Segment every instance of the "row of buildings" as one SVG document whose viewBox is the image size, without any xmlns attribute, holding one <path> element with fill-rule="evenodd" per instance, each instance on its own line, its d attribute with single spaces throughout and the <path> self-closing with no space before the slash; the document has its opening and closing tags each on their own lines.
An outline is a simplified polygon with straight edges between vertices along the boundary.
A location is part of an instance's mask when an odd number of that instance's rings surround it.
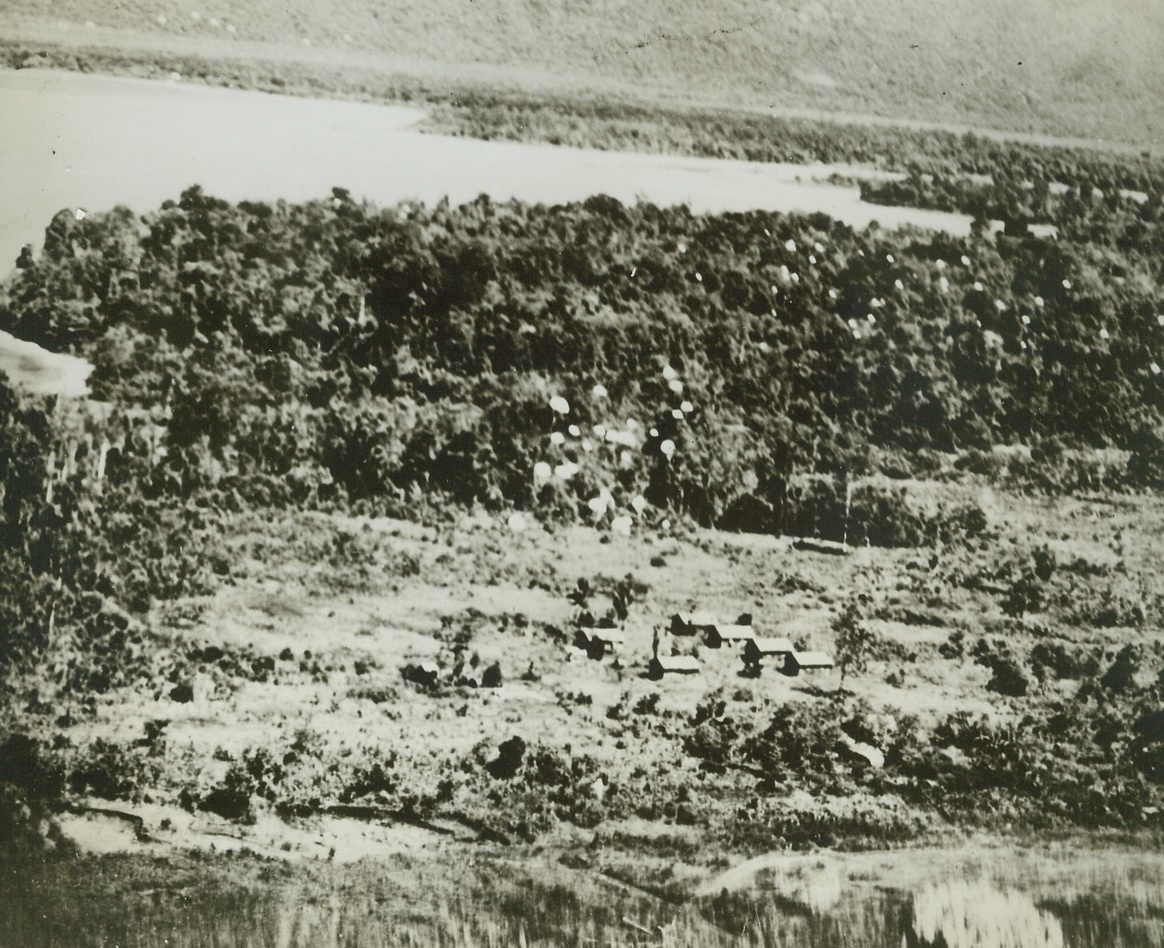
<svg viewBox="0 0 1164 948">
<path fill-rule="evenodd" d="M 823 652 L 799 649 L 787 638 L 761 636 L 752 624 L 750 616 L 742 616 L 734 623 L 725 623 L 707 615 L 695 613 L 677 613 L 671 617 L 668 634 L 677 638 L 700 639 L 705 647 L 718 650 L 727 648 L 738 650 L 743 661 L 745 675 L 758 676 L 765 664 L 770 664 L 785 675 L 794 677 L 805 671 L 826 670 L 834 667 L 834 660 Z M 597 661 L 626 654 L 627 645 L 624 633 L 616 627 L 580 626 L 575 631 L 573 644 L 586 652 L 589 658 Z M 663 647 L 663 637 L 656 631 L 648 671 L 651 677 L 658 679 L 670 675 L 687 675 L 699 673 L 701 667 L 700 659 L 689 653 L 666 654 L 669 650 Z"/>
</svg>

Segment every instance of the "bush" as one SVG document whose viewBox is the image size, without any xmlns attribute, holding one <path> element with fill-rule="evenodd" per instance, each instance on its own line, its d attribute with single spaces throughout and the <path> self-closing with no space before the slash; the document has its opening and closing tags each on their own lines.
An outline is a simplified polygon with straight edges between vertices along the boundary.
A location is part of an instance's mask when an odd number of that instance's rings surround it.
<svg viewBox="0 0 1164 948">
<path fill-rule="evenodd" d="M 1024 572 L 1011 583 L 1001 602 L 1002 611 L 1011 618 L 1020 619 L 1028 613 L 1036 613 L 1042 610 L 1043 602 L 1043 587 L 1037 576 L 1032 572 Z"/>
<path fill-rule="evenodd" d="M 847 674 L 863 672 L 878 646 L 877 638 L 863 621 L 861 609 L 856 600 L 849 600 L 833 622 L 832 629 L 835 639 L 835 659 L 841 672 L 840 687 L 842 687 Z"/>
<path fill-rule="evenodd" d="M 1021 697 L 1026 695 L 1030 687 L 1030 682 L 1027 674 L 1021 665 L 1010 655 L 994 656 L 990 666 L 993 674 L 987 685 L 987 689 L 1003 695 L 1014 697 Z"/>
<path fill-rule="evenodd" d="M 837 747 L 843 737 L 840 718 L 834 705 L 825 702 L 797 703 L 785 704 L 775 711 L 767 728 L 761 733 L 745 740 L 742 746 L 744 757 L 753 761 L 773 780 L 807 776 L 823 778 L 833 773 L 837 764 Z"/>
<path fill-rule="evenodd" d="M 39 744 L 31 737 L 20 733 L 9 735 L 0 748 L 0 784 L 7 784 L 33 800 L 53 800 L 60 794 L 64 786 L 63 776 L 58 766 L 45 760 L 42 756 Z"/>
<path fill-rule="evenodd" d="M 1096 601 L 1082 604 L 1075 612 L 1075 621 L 1093 628 L 1142 627 L 1146 618 L 1143 604 L 1140 600 L 1108 588 L 1103 590 Z"/>
<path fill-rule="evenodd" d="M 1057 679 L 1067 679 L 1076 680 L 1095 674 L 1098 667 L 1094 654 L 1087 648 L 1069 645 L 1062 642 L 1054 642 L 1040 641 L 1033 646 L 1031 654 L 1031 664 L 1036 677 L 1041 679 L 1046 677 L 1048 673 Z"/>
<path fill-rule="evenodd" d="M 254 777 L 245 765 L 233 764 L 220 784 L 209 791 L 198 803 L 198 808 L 232 821 L 253 822 L 255 815 L 252 804 L 252 797 L 256 791 L 256 782 Z"/>
<path fill-rule="evenodd" d="M 75 793 L 92 794 L 105 799 L 133 799 L 156 786 L 160 771 L 160 764 L 138 748 L 129 748 L 97 738 L 74 763 L 68 776 L 68 784 Z"/>
<path fill-rule="evenodd" d="M 1013 655 L 1005 642 L 999 639 L 990 644 L 984 639 L 979 639 L 972 652 L 975 662 L 992 670 L 992 677 L 987 684 L 987 689 L 1006 696 L 1019 697 L 1026 695 L 1030 686 L 1029 678 L 1018 659 Z"/>
</svg>

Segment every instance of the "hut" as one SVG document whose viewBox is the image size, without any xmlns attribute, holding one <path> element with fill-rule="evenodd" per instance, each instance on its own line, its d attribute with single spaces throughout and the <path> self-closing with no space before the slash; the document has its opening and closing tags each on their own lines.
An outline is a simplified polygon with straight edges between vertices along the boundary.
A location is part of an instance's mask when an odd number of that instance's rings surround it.
<svg viewBox="0 0 1164 948">
<path fill-rule="evenodd" d="M 696 674 L 700 671 L 700 663 L 694 656 L 686 655 L 678 655 L 676 656 L 656 656 L 651 659 L 648 669 L 649 675 L 652 679 L 660 679 L 667 675 L 677 674 L 682 675 Z"/>
<path fill-rule="evenodd" d="M 777 658 L 786 662 L 788 657 L 795 649 L 793 643 L 786 638 L 759 637 L 754 636 L 746 640 L 743 651 L 743 657 L 745 664 L 753 671 L 758 671 L 761 662 L 767 658 Z"/>
<path fill-rule="evenodd" d="M 697 612 L 691 613 L 685 611 L 671 615 L 670 631 L 673 635 L 682 636 L 693 636 L 701 632 L 706 632 L 717 624 L 717 620 L 712 616 L 706 613 Z"/>
<path fill-rule="evenodd" d="M 785 658 L 784 662 L 783 673 L 791 677 L 797 676 L 801 671 L 822 670 L 832 669 L 835 665 L 833 659 L 823 652 L 809 651 L 792 651 Z"/>
<path fill-rule="evenodd" d="M 589 658 L 596 661 L 618 652 L 624 652 L 626 647 L 625 637 L 620 630 L 603 628 L 588 629 L 589 643 L 586 650 Z"/>
<path fill-rule="evenodd" d="M 740 624 L 723 624 L 717 623 L 708 628 L 705 634 L 705 643 L 708 647 L 717 649 L 726 646 L 737 646 L 754 638 L 756 633 L 754 628 L 750 625 Z"/>
<path fill-rule="evenodd" d="M 621 636 L 619 630 L 612 624 L 608 626 L 604 625 L 583 624 L 577 627 L 574 634 L 573 645 L 584 651 L 590 651 L 592 641 L 596 638 L 602 638 L 610 636 Z"/>
</svg>

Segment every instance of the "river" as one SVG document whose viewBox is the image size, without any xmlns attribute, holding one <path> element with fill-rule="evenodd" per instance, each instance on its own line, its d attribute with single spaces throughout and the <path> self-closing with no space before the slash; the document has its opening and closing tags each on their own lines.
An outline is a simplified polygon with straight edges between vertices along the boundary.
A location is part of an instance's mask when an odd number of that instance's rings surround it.
<svg viewBox="0 0 1164 948">
<path fill-rule="evenodd" d="M 82 857 L 0 877 L 0 889 L 17 884 L 6 910 L 0 897 L 0 943 L 19 945 L 136 945 L 142 948 L 223 945 L 320 946 L 463 946 L 652 945 L 700 948 L 771 945 L 787 948 L 1160 948 L 1164 943 L 1164 866 L 1160 853 L 1089 845 L 1081 838 L 1073 843 L 1000 841 L 893 852 L 777 854 L 765 858 L 763 872 L 721 887 L 637 886 L 618 871 L 576 867 L 578 859 L 535 853 L 500 853 L 473 847 L 458 852 L 434 842 L 435 851 L 349 863 L 286 863 L 239 851 L 193 858 L 142 852 L 135 856 Z"/>
<path fill-rule="evenodd" d="M 825 213 L 860 228 L 875 220 L 888 228 L 907 223 L 955 233 L 967 233 L 971 219 L 962 215 L 862 203 L 857 188 L 827 184 L 834 171 L 851 176 L 871 175 L 870 169 L 822 165 L 804 166 L 576 149 L 538 144 L 494 142 L 418 132 L 414 127 L 425 115 L 411 108 L 283 96 L 189 84 L 38 70 L 0 71 L 0 111 L 8 133 L 0 141 L 0 260 L 6 270 L 26 242 L 39 246 L 47 222 L 62 208 L 100 211 L 122 204 L 144 213 L 193 184 L 227 201 L 325 198 L 336 185 L 383 205 L 408 200 L 465 202 L 485 192 L 495 199 L 562 204 L 603 192 L 629 203 L 641 198 L 663 205 L 686 203 L 696 212 L 763 210 Z"/>
</svg>

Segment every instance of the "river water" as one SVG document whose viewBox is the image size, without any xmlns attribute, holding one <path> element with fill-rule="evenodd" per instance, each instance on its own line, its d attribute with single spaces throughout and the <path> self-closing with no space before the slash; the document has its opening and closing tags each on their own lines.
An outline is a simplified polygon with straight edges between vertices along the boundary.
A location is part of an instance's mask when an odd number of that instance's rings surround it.
<svg viewBox="0 0 1164 948">
<path fill-rule="evenodd" d="M 596 869 L 567 869 L 557 859 L 479 857 L 470 850 L 454 856 L 405 857 L 340 865 L 280 865 L 244 855 L 211 854 L 196 861 L 150 861 L 151 856 L 80 864 L 67 902 L 53 894 L 65 881 L 20 885 L 20 872 L 0 878 L 0 894 L 17 879 L 16 899 L 0 905 L 0 943 L 17 945 L 264 946 L 328 948 L 363 946 L 625 946 L 780 946 L 784 948 L 1160 948 L 1164 941 L 1164 857 L 1154 852 L 994 845 L 851 854 L 776 854 L 760 874 L 714 892 L 637 888 Z"/>
<path fill-rule="evenodd" d="M 198 183 L 207 193 L 230 200 L 305 200 L 327 196 L 335 185 L 384 205 L 408 199 L 461 203 L 485 193 L 498 200 L 516 198 L 531 202 L 562 203 L 605 192 L 627 203 L 642 198 L 663 205 L 686 203 L 696 212 L 761 209 L 794 212 L 822 211 L 860 228 L 875 220 L 888 227 L 908 223 L 958 233 L 968 232 L 970 219 L 962 215 L 864 204 L 856 188 L 825 183 L 831 173 L 870 174 L 869 169 L 822 165 L 802 166 L 586 150 L 535 144 L 496 142 L 421 133 L 412 128 L 424 114 L 409 108 L 283 96 L 186 84 L 38 70 L 0 71 L 0 112 L 7 133 L 0 139 L 0 265 L 7 270 L 25 242 L 39 246 L 47 222 L 61 208 L 101 211 L 122 203 L 142 213 Z"/>
</svg>

